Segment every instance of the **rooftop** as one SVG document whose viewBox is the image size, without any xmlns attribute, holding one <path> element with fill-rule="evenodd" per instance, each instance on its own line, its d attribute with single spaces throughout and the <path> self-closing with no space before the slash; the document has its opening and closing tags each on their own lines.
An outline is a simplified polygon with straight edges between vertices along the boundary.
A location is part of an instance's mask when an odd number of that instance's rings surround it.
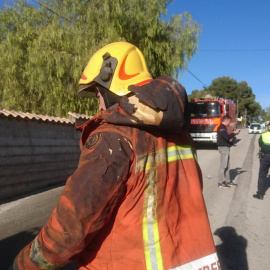
<svg viewBox="0 0 270 270">
<path fill-rule="evenodd" d="M 69 118 L 64 118 L 52 116 L 36 114 L 29 113 L 25 113 L 20 111 L 15 111 L 11 110 L 1 109 L 0 112 L 0 117 L 18 118 L 34 120 L 45 121 L 60 123 L 74 124 L 78 119 L 83 120 L 87 120 L 91 118 L 92 118 L 92 116 L 81 114 L 76 113 L 72 112 L 68 112 Z"/>
</svg>

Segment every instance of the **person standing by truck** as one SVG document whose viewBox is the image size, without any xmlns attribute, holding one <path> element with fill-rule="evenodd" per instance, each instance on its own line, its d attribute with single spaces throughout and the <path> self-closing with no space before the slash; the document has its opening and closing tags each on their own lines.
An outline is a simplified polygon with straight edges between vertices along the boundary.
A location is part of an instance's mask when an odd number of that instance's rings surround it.
<svg viewBox="0 0 270 270">
<path fill-rule="evenodd" d="M 265 193 L 269 186 L 269 180 L 267 177 L 270 166 L 270 121 L 267 125 L 267 131 L 262 134 L 259 139 L 260 153 L 260 164 L 259 175 L 257 193 L 252 196 L 257 199 L 263 200 Z"/>
<path fill-rule="evenodd" d="M 230 152 L 230 148 L 235 137 L 235 136 L 239 134 L 240 130 L 233 131 L 233 132 L 229 134 L 227 129 L 230 124 L 231 118 L 231 117 L 226 115 L 222 118 L 222 122 L 218 128 L 217 133 L 217 142 L 218 150 L 220 154 L 219 178 L 218 187 L 223 188 L 229 188 L 233 186 L 237 187 L 238 185 L 231 180 L 230 179 L 229 174 Z"/>
</svg>

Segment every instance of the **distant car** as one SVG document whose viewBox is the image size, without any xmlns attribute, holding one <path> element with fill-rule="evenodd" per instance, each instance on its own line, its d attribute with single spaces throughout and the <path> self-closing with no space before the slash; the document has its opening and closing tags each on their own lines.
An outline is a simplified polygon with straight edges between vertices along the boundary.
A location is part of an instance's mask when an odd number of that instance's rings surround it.
<svg viewBox="0 0 270 270">
<path fill-rule="evenodd" d="M 258 134 L 262 133 L 262 127 L 260 123 L 252 123 L 251 125 L 250 123 L 249 130 L 249 134 L 254 134 L 258 133 Z"/>
</svg>

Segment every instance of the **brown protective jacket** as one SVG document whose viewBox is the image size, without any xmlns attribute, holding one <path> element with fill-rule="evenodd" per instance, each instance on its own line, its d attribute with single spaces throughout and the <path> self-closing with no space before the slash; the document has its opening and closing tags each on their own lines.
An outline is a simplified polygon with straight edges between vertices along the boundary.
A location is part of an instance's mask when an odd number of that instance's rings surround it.
<svg viewBox="0 0 270 270">
<path fill-rule="evenodd" d="M 185 90 L 179 83 L 167 76 L 163 76 L 142 87 L 131 86 L 130 90 L 135 93 L 135 98 L 125 99 L 118 105 L 97 115 L 81 127 L 82 133 L 80 144 L 82 150 L 78 168 L 68 180 L 56 207 L 47 223 L 36 238 L 20 252 L 16 261 L 19 270 L 56 269 L 72 261 L 76 261 L 79 269 L 103 270 L 107 269 L 126 270 L 174 269 L 187 270 L 220 269 L 210 228 L 206 209 L 202 193 L 202 178 L 192 140 L 187 130 L 189 120 L 187 108 L 187 100 Z"/>
</svg>

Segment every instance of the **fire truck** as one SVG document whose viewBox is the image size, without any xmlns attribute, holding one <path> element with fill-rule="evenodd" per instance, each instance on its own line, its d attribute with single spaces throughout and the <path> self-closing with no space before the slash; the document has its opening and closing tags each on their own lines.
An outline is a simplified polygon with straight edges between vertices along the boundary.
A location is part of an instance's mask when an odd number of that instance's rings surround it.
<svg viewBox="0 0 270 270">
<path fill-rule="evenodd" d="M 228 129 L 229 134 L 236 129 L 236 109 L 235 102 L 231 100 L 222 98 L 214 97 L 206 97 L 202 98 L 195 98 L 191 99 L 189 103 L 190 107 L 191 115 L 191 122 L 190 133 L 194 141 L 201 142 L 206 142 L 217 143 L 217 129 L 221 122 L 222 117 L 226 115 L 230 116 L 232 120 Z"/>
</svg>

